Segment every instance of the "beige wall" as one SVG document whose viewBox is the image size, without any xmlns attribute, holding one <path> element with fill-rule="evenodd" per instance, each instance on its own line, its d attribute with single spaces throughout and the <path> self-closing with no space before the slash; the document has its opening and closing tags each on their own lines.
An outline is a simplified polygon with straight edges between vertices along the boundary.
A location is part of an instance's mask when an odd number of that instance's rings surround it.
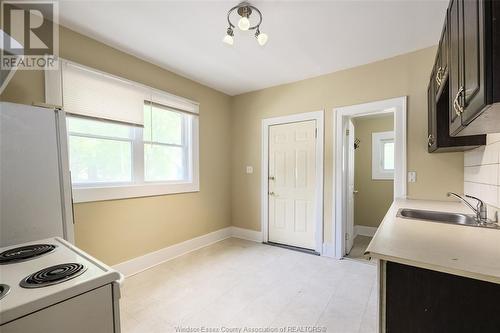
<svg viewBox="0 0 500 333">
<path fill-rule="evenodd" d="M 75 204 L 75 236 L 77 245 L 108 264 L 115 264 L 144 254 L 230 225 L 230 204 L 231 200 L 230 175 L 231 152 L 228 138 L 231 122 L 230 97 L 207 87 L 177 75 L 64 28 L 60 28 L 60 55 L 67 59 L 184 97 L 200 102 L 200 193 L 195 193 L 77 204 Z M 27 104 L 44 101 L 43 73 L 39 71 L 18 71 L 2 96 L 1 100 Z"/>
<path fill-rule="evenodd" d="M 426 89 L 436 49 L 431 47 L 425 49 L 354 68 L 314 78 L 236 96 L 232 101 L 233 120 L 232 125 L 233 154 L 232 159 L 232 186 L 233 190 L 232 205 L 232 222 L 236 226 L 260 231 L 260 170 L 261 120 L 265 118 L 310 111 L 325 110 L 325 203 L 324 208 L 326 241 L 330 241 L 333 227 L 332 217 L 332 178 L 334 165 L 332 156 L 333 142 L 333 108 L 408 95 L 408 170 L 417 171 L 417 182 L 408 184 L 408 197 L 446 200 L 446 192 L 451 190 L 461 192 L 463 188 L 463 153 L 428 154 L 426 148 L 427 124 L 427 106 Z M 253 165 L 255 172 L 251 174 L 245 174 L 245 165 Z"/>
<path fill-rule="evenodd" d="M 261 119 L 270 117 L 325 109 L 325 238 L 329 242 L 333 226 L 332 218 L 333 130 L 333 108 L 406 95 L 408 96 L 408 169 L 417 171 L 417 183 L 407 186 L 410 198 L 446 199 L 444 193 L 449 190 L 461 192 L 463 185 L 463 153 L 426 154 L 427 113 L 426 98 L 426 86 L 435 51 L 434 47 L 351 69 L 293 83 L 241 95 L 232 98 L 221 93 L 69 30 L 60 28 L 60 53 L 64 58 L 200 102 L 200 169 L 201 191 L 196 193 L 78 204 L 75 207 L 75 233 L 77 245 L 108 264 L 114 264 L 231 225 L 260 231 L 260 179 Z M 29 104 L 44 100 L 43 73 L 36 71 L 18 71 L 0 99 L 13 102 Z M 253 165 L 255 173 L 245 174 L 245 165 Z M 434 177 L 438 174 L 447 177 Z"/>
<path fill-rule="evenodd" d="M 353 118 L 355 137 L 361 141 L 359 146 L 355 151 L 355 177 L 354 182 L 357 193 L 354 197 L 354 224 L 373 227 L 378 227 L 380 223 L 393 201 L 394 180 L 372 180 L 372 133 L 379 132 L 392 131 L 394 127 L 394 118 L 392 114 L 388 116 L 366 117 Z"/>
</svg>

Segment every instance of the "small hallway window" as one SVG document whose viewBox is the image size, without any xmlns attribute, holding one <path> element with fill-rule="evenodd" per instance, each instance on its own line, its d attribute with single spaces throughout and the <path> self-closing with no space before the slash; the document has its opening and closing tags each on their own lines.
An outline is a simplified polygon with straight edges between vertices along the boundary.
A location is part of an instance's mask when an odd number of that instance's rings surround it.
<svg viewBox="0 0 500 333">
<path fill-rule="evenodd" d="M 378 132 L 372 133 L 372 179 L 379 180 L 394 179 L 394 131 L 388 131 L 386 132 Z"/>
</svg>

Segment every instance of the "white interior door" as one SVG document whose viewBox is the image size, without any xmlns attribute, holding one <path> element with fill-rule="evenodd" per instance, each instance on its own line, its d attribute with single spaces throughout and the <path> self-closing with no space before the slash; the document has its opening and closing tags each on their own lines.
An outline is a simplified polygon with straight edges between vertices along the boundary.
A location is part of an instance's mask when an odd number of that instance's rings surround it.
<svg viewBox="0 0 500 333">
<path fill-rule="evenodd" d="M 269 212 L 268 241 L 310 249 L 315 249 L 316 183 L 316 120 L 307 121 L 276 125 L 270 126 L 269 133 Z"/>
<path fill-rule="evenodd" d="M 354 139 L 355 141 L 355 131 L 354 124 L 350 118 L 347 125 L 348 130 L 346 156 L 347 154 L 347 174 L 348 176 L 346 190 L 347 188 L 346 199 L 347 197 L 346 222 L 346 231 L 347 235 L 345 245 L 346 243 L 346 254 L 350 252 L 352 248 L 354 239 L 354 190 L 355 192 L 354 183 L 355 159 Z"/>
</svg>

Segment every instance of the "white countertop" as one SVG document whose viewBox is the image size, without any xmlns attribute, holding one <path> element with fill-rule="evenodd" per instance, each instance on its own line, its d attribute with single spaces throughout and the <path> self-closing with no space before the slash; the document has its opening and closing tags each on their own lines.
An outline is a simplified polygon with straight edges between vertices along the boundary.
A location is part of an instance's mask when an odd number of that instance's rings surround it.
<svg viewBox="0 0 500 333">
<path fill-rule="evenodd" d="M 472 214 L 471 210 L 461 203 L 450 202 L 398 199 L 393 203 L 367 249 L 371 257 L 462 276 L 496 283 L 500 284 L 500 229 L 491 229 L 400 218 L 396 217 L 397 211 L 401 208 L 407 208 Z"/>
</svg>

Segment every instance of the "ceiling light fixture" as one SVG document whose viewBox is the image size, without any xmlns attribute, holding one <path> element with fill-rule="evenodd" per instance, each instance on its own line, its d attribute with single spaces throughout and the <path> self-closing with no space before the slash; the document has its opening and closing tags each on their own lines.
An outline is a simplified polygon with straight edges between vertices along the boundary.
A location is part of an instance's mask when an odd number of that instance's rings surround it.
<svg viewBox="0 0 500 333">
<path fill-rule="evenodd" d="M 256 7 L 252 5 L 247 2 L 242 2 L 229 10 L 227 15 L 227 19 L 229 26 L 227 29 L 226 35 L 223 39 L 223 42 L 229 45 L 234 45 L 234 32 L 233 28 L 237 26 L 232 23 L 230 17 L 232 13 L 236 10 L 240 18 L 237 24 L 238 28 L 243 31 L 255 30 L 255 37 L 259 45 L 263 46 L 267 43 L 268 39 L 268 35 L 260 32 L 260 25 L 262 22 L 262 15 L 260 11 Z M 252 26 L 250 20 L 250 16 L 254 10 L 258 15 L 258 23 Z"/>
</svg>

